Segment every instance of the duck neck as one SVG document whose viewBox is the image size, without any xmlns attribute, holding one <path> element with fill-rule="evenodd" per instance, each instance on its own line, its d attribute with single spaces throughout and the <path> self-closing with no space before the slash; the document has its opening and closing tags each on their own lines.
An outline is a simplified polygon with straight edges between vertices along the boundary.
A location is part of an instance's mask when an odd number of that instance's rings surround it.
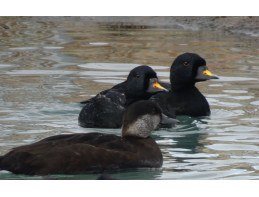
<svg viewBox="0 0 259 197">
<path fill-rule="evenodd" d="M 129 136 L 134 136 L 140 138 L 146 138 L 150 136 L 151 131 L 155 129 L 159 123 L 161 119 L 162 118 L 158 115 L 154 116 L 155 115 L 146 114 L 139 117 L 133 122 L 127 122 L 122 125 L 122 137 Z"/>
<path fill-rule="evenodd" d="M 144 138 L 142 139 L 149 137 L 150 133 L 150 130 L 148 133 L 147 131 L 140 128 L 136 128 L 135 126 L 131 126 L 126 128 L 124 127 L 122 127 L 122 137 L 125 138 Z"/>
<path fill-rule="evenodd" d="M 194 82 L 190 83 L 183 83 L 171 82 L 171 90 L 174 91 L 178 91 L 188 89 L 194 88 L 195 87 L 195 83 Z"/>
</svg>

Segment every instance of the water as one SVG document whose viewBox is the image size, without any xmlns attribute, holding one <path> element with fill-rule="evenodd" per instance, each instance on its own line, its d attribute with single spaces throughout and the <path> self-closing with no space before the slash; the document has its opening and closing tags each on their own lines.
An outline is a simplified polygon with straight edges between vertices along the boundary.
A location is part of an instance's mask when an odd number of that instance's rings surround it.
<svg viewBox="0 0 259 197">
<path fill-rule="evenodd" d="M 46 18 L 8 18 L 1 18 L 0 35 L 0 108 L 0 155 L 4 154 L 14 147 L 31 143 L 46 137 L 59 134 L 88 132 L 95 131 L 120 135 L 120 129 L 86 129 L 78 126 L 77 119 L 81 106 L 77 102 L 90 98 L 99 92 L 125 80 L 129 71 L 137 65 L 146 64 L 154 68 L 162 81 L 169 81 L 169 72 L 171 64 L 175 57 L 184 52 L 194 52 L 206 58 L 210 70 L 219 76 L 220 80 L 213 80 L 197 84 L 200 90 L 207 98 L 210 104 L 212 113 L 211 117 L 191 118 L 186 116 L 178 117 L 181 123 L 172 129 L 155 131 L 151 134 L 162 150 L 164 161 L 162 169 L 143 169 L 114 172 L 109 173 L 116 178 L 123 179 L 253 179 L 259 179 L 259 74 L 258 37 L 252 37 L 218 31 L 200 30 L 189 30 L 180 26 L 127 26 L 97 22 L 83 18 L 52 17 Z M 54 175 L 45 177 L 17 175 L 4 171 L 0 171 L 0 179 L 96 179 L 99 174 L 81 175 Z"/>
</svg>

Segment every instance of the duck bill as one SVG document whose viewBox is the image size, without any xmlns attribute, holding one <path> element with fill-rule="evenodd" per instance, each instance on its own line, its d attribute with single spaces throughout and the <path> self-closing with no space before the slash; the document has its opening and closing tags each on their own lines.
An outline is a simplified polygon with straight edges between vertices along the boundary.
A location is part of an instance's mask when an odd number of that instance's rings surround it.
<svg viewBox="0 0 259 197">
<path fill-rule="evenodd" d="M 160 128 L 170 128 L 174 126 L 178 123 L 180 122 L 176 119 L 171 118 L 162 113 L 162 115 L 160 123 Z"/>
<path fill-rule="evenodd" d="M 218 79 L 218 77 L 213 74 L 208 70 L 207 66 L 200 66 L 197 71 L 197 74 L 195 78 L 197 81 L 203 81 L 213 79 Z"/>
<path fill-rule="evenodd" d="M 156 78 L 151 78 L 149 81 L 149 86 L 147 90 L 147 92 L 152 93 L 164 91 L 168 91 L 168 90 L 159 84 Z"/>
</svg>

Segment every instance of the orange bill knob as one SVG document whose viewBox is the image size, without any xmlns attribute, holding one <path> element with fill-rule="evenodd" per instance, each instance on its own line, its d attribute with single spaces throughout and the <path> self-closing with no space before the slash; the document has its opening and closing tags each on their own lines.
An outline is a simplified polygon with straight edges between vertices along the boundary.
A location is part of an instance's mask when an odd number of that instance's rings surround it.
<svg viewBox="0 0 259 197">
<path fill-rule="evenodd" d="M 163 87 L 157 82 L 153 84 L 153 87 L 156 88 L 162 89 L 168 91 L 167 89 Z"/>
<path fill-rule="evenodd" d="M 202 72 L 204 73 L 202 74 L 210 76 L 215 76 L 208 70 L 206 70 Z"/>
</svg>

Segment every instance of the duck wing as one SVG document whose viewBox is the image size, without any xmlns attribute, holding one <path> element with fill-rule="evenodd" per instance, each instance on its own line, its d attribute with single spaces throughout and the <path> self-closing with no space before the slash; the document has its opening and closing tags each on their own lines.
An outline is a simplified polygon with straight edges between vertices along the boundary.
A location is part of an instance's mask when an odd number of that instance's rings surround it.
<svg viewBox="0 0 259 197">
<path fill-rule="evenodd" d="M 94 127 L 103 128 L 120 128 L 122 124 L 122 117 L 125 109 L 126 101 L 126 96 L 123 92 L 116 89 L 110 89 L 109 91 L 105 91 L 100 93 L 94 97 L 84 102 L 85 105 L 80 112 L 78 120 L 79 120 L 79 125 L 83 127 L 94 128 Z"/>
<path fill-rule="evenodd" d="M 33 144 L 22 146 L 15 148 L 4 156 L 0 157 L 0 168 L 6 170 L 19 174 L 37 175 L 58 174 L 72 174 L 90 172 L 102 172 L 106 170 L 112 170 L 125 168 L 148 167 L 160 167 L 162 164 L 162 154 L 157 144 L 152 138 L 142 139 L 135 139 L 137 138 L 128 139 L 122 138 L 118 136 L 110 134 L 94 133 L 90 133 L 86 134 L 82 134 L 60 135 L 47 138 Z"/>
</svg>

